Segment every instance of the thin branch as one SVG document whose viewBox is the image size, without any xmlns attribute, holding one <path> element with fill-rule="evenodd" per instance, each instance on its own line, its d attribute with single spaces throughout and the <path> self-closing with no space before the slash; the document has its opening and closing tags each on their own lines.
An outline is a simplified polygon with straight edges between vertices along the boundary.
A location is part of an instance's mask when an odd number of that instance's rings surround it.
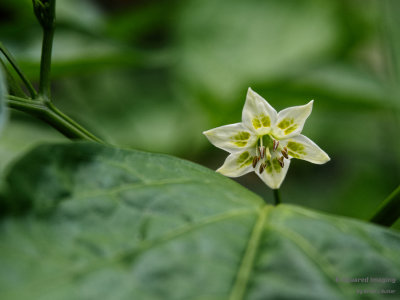
<svg viewBox="0 0 400 300">
<path fill-rule="evenodd" d="M 92 141 L 100 143 L 104 143 L 105 142 L 91 133 L 82 126 L 65 115 L 57 109 L 50 102 L 38 101 L 34 101 L 10 95 L 6 95 L 6 101 L 7 105 L 11 108 L 28 113 L 35 116 L 44 121 L 60 132 L 67 137 L 74 140 L 80 139 Z"/>
<path fill-rule="evenodd" d="M 51 61 L 53 42 L 54 33 L 55 25 L 55 10 L 56 0 L 33 0 L 33 6 L 34 12 L 43 30 L 42 50 L 41 54 L 40 73 L 39 91 L 39 95 L 43 97 L 45 101 L 50 101 L 50 85 Z"/>
<path fill-rule="evenodd" d="M 101 143 L 105 143 L 105 142 L 93 134 L 81 125 L 59 110 L 50 102 L 45 105 L 53 112 L 51 113 L 53 113 L 63 120 L 64 120 L 70 124 L 75 128 L 86 135 L 87 137 L 96 142 Z"/>
<path fill-rule="evenodd" d="M 26 98 L 30 97 L 22 90 L 22 89 L 19 83 L 10 71 L 10 70 L 3 60 L 1 59 L 0 58 L 0 63 L 3 68 L 3 72 L 4 71 L 7 84 L 9 92 L 14 95 Z"/>
<path fill-rule="evenodd" d="M 51 60 L 53 40 L 54 34 L 54 26 L 49 28 L 44 28 L 43 30 L 42 53 L 41 58 L 40 71 L 39 94 L 49 101 L 51 92 L 50 87 Z"/>
<path fill-rule="evenodd" d="M 389 227 L 395 223 L 398 218 L 400 218 L 400 184 L 381 204 L 378 208 L 374 215 L 370 220 L 371 222 Z"/>
<path fill-rule="evenodd" d="M 11 54 L 4 46 L 0 41 L 0 50 L 6 58 L 10 63 L 21 79 L 24 83 L 30 94 L 31 98 L 35 98 L 37 97 L 37 93 L 36 91 L 28 79 L 19 67 L 16 61 Z"/>
</svg>

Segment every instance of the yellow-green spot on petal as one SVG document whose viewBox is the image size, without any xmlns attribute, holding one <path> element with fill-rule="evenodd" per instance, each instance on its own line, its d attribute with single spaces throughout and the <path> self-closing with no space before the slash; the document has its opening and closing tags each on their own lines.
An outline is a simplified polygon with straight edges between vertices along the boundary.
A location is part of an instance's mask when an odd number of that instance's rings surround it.
<svg viewBox="0 0 400 300">
<path fill-rule="evenodd" d="M 252 164 L 253 158 L 250 154 L 251 153 L 247 152 L 248 151 L 244 152 L 238 157 L 237 161 L 236 161 L 239 166 L 239 168 L 242 168 L 247 166 L 251 164 Z"/>
<path fill-rule="evenodd" d="M 300 154 L 299 156 L 298 154 L 293 152 L 289 150 L 288 153 L 291 157 L 296 158 L 300 158 Z"/>
<path fill-rule="evenodd" d="M 297 124 L 293 124 L 293 125 L 289 127 L 284 130 L 285 135 L 286 135 L 292 132 L 298 128 L 298 125 Z"/>
<path fill-rule="evenodd" d="M 278 160 L 277 159 L 273 159 L 272 162 L 273 168 L 276 173 L 280 173 L 282 168 Z"/>
<path fill-rule="evenodd" d="M 301 144 L 296 142 L 290 141 L 289 141 L 287 145 L 289 155 L 290 155 L 293 157 L 299 158 L 295 156 L 292 154 L 297 154 L 298 157 L 299 155 L 300 154 L 304 155 L 307 153 L 303 150 L 305 149 L 304 145 Z"/>
<path fill-rule="evenodd" d="M 264 115 L 260 115 L 259 117 L 261 118 L 261 122 L 264 128 L 265 127 L 270 127 L 271 124 L 270 119 L 268 116 Z"/>
<path fill-rule="evenodd" d="M 231 137 L 232 143 L 239 147 L 243 147 L 247 145 L 247 142 L 250 137 L 250 133 L 245 131 L 240 131 L 242 132 L 239 132 L 235 135 Z"/>
<path fill-rule="evenodd" d="M 289 127 L 294 123 L 294 119 L 292 118 L 286 118 L 282 120 L 277 126 L 279 128 L 283 130 L 284 130 Z"/>
<path fill-rule="evenodd" d="M 254 128 L 256 129 L 261 128 L 261 123 L 259 119 L 258 118 L 254 118 L 253 120 L 252 118 L 252 123 Z"/>
<path fill-rule="evenodd" d="M 252 119 L 253 128 L 258 129 L 262 127 L 270 127 L 271 123 L 269 116 L 267 116 L 263 114 L 261 114 Z"/>
</svg>

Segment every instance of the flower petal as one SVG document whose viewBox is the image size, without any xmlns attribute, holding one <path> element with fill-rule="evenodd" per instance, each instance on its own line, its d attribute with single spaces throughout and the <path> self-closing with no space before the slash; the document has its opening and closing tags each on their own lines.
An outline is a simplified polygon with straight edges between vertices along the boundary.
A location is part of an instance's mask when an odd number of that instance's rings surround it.
<svg viewBox="0 0 400 300">
<path fill-rule="evenodd" d="M 234 152 L 243 151 L 243 150 L 253 146 L 257 141 L 258 137 L 247 128 L 242 125 L 242 123 L 236 123 L 219 127 L 203 132 L 212 144 L 215 146 L 231 153 Z"/>
<path fill-rule="evenodd" d="M 282 168 L 279 163 L 276 157 L 268 161 L 266 161 L 267 165 L 264 171 L 260 174 L 258 169 L 257 168 L 256 173 L 264 182 L 266 184 L 272 189 L 278 189 L 282 183 L 287 173 L 290 164 L 290 160 L 285 159 L 284 162 L 284 167 Z"/>
<path fill-rule="evenodd" d="M 298 136 L 290 138 L 282 142 L 287 146 L 289 156 L 300 159 L 305 160 L 317 164 L 321 164 L 325 163 L 330 160 L 329 156 L 311 140 L 303 135 L 298 135 Z"/>
<path fill-rule="evenodd" d="M 264 135 L 270 133 L 271 129 L 274 125 L 276 121 L 277 117 L 277 113 L 275 109 L 264 99 L 250 88 L 249 88 L 247 93 L 246 100 L 243 110 L 242 115 L 242 121 L 245 126 L 252 130 L 258 135 Z"/>
<path fill-rule="evenodd" d="M 311 113 L 313 104 L 313 100 L 308 103 L 308 104 L 301 106 L 290 107 L 283 110 L 278 113 L 277 122 L 275 128 L 274 126 L 273 134 L 277 139 L 288 138 L 300 134 L 304 126 L 305 121 Z"/>
<path fill-rule="evenodd" d="M 217 171 L 218 172 L 226 176 L 233 177 L 238 177 L 248 173 L 254 170 L 252 164 L 255 153 L 250 150 L 240 153 L 236 153 L 230 154 L 227 158 L 224 163 Z"/>
</svg>

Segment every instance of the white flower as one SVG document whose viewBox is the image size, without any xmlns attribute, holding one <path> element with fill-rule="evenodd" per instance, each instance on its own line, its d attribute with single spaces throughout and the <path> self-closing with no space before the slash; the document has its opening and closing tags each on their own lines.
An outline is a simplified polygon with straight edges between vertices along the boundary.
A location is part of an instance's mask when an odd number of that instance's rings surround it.
<svg viewBox="0 0 400 300">
<path fill-rule="evenodd" d="M 213 145 L 230 153 L 224 163 L 217 171 L 224 175 L 231 177 L 238 177 L 253 171 L 272 189 L 278 189 L 285 178 L 292 158 L 302 159 L 317 164 L 323 164 L 330 160 L 329 156 L 312 141 L 308 138 L 300 134 L 306 121 L 312 110 L 313 100 L 305 105 L 286 108 L 278 113 L 266 100 L 249 88 L 242 114 L 242 122 L 219 127 L 203 132 Z"/>
</svg>

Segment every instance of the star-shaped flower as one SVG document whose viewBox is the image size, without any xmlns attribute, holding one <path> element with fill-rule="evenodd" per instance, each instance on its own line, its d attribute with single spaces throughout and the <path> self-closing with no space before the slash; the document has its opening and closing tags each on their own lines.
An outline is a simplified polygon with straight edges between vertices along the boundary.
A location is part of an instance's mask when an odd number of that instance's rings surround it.
<svg viewBox="0 0 400 300">
<path fill-rule="evenodd" d="M 302 159 L 317 164 L 323 164 L 330 160 L 329 156 L 312 141 L 301 133 L 305 122 L 312 110 L 313 100 L 305 105 L 286 108 L 278 113 L 266 100 L 249 88 L 242 114 L 242 122 L 219 127 L 203 132 L 213 145 L 230 153 L 224 163 L 217 171 L 224 175 L 231 177 L 238 177 L 253 171 L 272 189 L 278 189 L 285 178 L 292 158 Z"/>
</svg>

